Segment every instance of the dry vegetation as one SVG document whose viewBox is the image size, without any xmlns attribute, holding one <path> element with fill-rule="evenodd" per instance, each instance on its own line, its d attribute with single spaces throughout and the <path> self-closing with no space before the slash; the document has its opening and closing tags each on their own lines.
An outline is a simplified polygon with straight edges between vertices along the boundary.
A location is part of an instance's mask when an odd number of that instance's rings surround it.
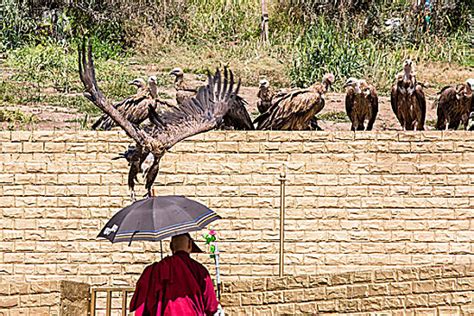
<svg viewBox="0 0 474 316">
<path fill-rule="evenodd" d="M 433 8 L 433 19 L 430 32 L 425 30 L 413 14 L 408 0 L 387 1 L 373 0 L 369 8 L 355 1 L 337 1 L 335 6 L 318 7 L 303 3 L 293 5 L 280 1 L 271 1 L 269 9 L 271 37 L 268 45 L 261 44 L 259 35 L 260 13 L 260 0 L 226 1 L 222 0 L 152 1 L 145 6 L 137 2 L 97 6 L 87 11 L 78 6 L 61 6 L 61 1 L 56 1 L 58 10 L 53 12 L 44 7 L 37 10 L 28 10 L 20 6 L 18 0 L 6 0 L 2 13 L 7 19 L 1 30 L 1 57 L 0 110 L 22 112 L 27 119 L 0 123 L 4 128 L 87 128 L 92 118 L 98 114 L 97 110 L 82 97 L 76 66 L 75 45 L 84 33 L 92 37 L 97 58 L 97 66 L 102 88 L 109 97 L 117 100 L 128 95 L 133 91 L 126 83 L 135 77 L 157 75 L 163 97 L 172 97 L 171 79 L 166 73 L 173 67 L 180 66 L 194 78 L 217 65 L 229 64 L 242 79 L 247 88 L 243 91 L 252 106 L 255 102 L 255 85 L 262 76 L 267 77 L 275 87 L 285 87 L 292 85 L 304 86 L 320 78 L 325 71 L 333 71 L 337 77 L 335 90 L 341 92 L 341 84 L 349 76 L 365 77 L 376 85 L 382 94 L 386 94 L 395 74 L 399 70 L 401 61 L 408 56 L 416 60 L 419 79 L 430 84 L 428 94 L 431 100 L 440 86 L 464 81 L 468 77 L 473 77 L 474 57 L 469 35 L 471 13 L 462 1 L 453 1 L 457 14 L 442 16 L 438 7 Z M 329 128 L 344 128 L 338 104 L 343 99 L 342 95 L 334 94 L 335 104 L 327 106 L 325 119 L 332 124 L 325 124 Z M 390 31 L 383 24 L 388 18 L 402 18 L 403 22 L 399 28 Z"/>
</svg>

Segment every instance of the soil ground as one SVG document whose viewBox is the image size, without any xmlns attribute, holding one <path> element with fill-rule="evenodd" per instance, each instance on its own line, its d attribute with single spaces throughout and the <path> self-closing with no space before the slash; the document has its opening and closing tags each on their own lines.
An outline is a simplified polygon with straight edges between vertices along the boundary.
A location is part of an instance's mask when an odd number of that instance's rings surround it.
<svg viewBox="0 0 474 316">
<path fill-rule="evenodd" d="M 429 88 L 425 89 L 425 93 L 427 98 L 427 112 L 425 129 L 432 129 L 436 118 L 436 110 L 432 105 L 440 86 L 463 82 L 470 77 L 474 77 L 472 70 L 458 67 L 454 69 L 448 66 L 441 64 L 426 64 L 417 69 L 418 77 L 429 84 Z M 35 114 L 37 121 L 32 128 L 40 130 L 71 129 L 75 130 L 83 128 L 79 122 L 84 119 L 85 115 L 74 108 L 70 108 L 45 104 L 32 104 L 34 105 L 4 106 L 1 108 L 12 110 L 18 109 L 26 113 L 30 113 Z M 344 93 L 329 92 L 326 96 L 326 104 L 324 109 L 317 116 L 320 117 L 319 124 L 323 130 L 333 131 L 336 130 L 350 130 L 350 122 L 345 115 L 344 97 Z M 389 96 L 385 95 L 379 95 L 379 111 L 375 125 L 373 130 L 401 130 L 400 126 L 391 109 Z M 254 87 L 241 87 L 241 94 L 249 103 L 249 111 L 254 118 L 257 114 L 256 105 L 258 88 Z M 174 89 L 170 87 L 160 88 L 160 93 L 167 94 L 172 99 L 174 99 Z M 158 67 L 151 65 L 139 66 L 145 68 L 152 73 L 159 71 Z M 9 76 L 8 72 L 2 71 L 2 81 Z M 193 75 L 187 75 L 187 80 L 196 80 L 197 76 Z M 1 129 L 7 128 L 7 123 L 0 122 Z M 32 126 L 22 126 L 21 129 L 28 129 Z M 89 124 L 96 118 L 89 118 Z M 54 93 L 54 91 L 45 91 L 45 93 Z M 64 95 L 65 98 L 73 95 Z"/>
</svg>

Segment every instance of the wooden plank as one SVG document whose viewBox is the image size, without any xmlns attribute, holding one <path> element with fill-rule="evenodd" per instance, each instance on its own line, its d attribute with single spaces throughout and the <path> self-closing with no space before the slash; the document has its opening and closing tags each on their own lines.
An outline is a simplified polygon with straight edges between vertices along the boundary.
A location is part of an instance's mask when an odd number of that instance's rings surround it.
<svg viewBox="0 0 474 316">
<path fill-rule="evenodd" d="M 112 290 L 108 290 L 105 292 L 107 292 L 106 309 L 106 316 L 111 316 L 112 299 Z"/>
<path fill-rule="evenodd" d="M 127 316 L 127 298 L 128 292 L 126 290 L 122 290 L 122 316 Z"/>
<path fill-rule="evenodd" d="M 90 309 L 90 314 L 91 316 L 95 316 L 96 306 L 96 291 L 97 290 L 93 289 L 91 291 Z"/>
</svg>

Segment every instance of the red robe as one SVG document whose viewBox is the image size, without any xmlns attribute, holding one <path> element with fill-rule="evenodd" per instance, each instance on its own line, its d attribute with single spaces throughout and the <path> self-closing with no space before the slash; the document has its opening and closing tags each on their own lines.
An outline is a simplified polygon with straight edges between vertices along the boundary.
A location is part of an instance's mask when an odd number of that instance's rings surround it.
<svg viewBox="0 0 474 316">
<path fill-rule="evenodd" d="M 176 315 L 212 315 L 217 311 L 218 305 L 212 281 L 206 268 L 196 261 L 190 258 L 189 254 L 183 251 L 179 251 L 172 256 L 167 257 L 160 261 L 145 268 L 137 283 L 135 291 L 130 304 L 130 311 L 135 311 L 135 316 Z"/>
</svg>

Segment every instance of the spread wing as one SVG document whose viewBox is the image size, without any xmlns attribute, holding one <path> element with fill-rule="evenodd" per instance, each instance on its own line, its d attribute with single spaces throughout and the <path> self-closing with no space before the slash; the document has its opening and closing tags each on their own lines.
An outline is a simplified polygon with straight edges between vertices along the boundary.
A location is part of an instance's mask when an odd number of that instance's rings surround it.
<svg viewBox="0 0 474 316">
<path fill-rule="evenodd" d="M 225 67 L 223 81 L 220 70 L 217 70 L 214 76 L 208 75 L 208 84 L 200 88 L 196 96 L 190 99 L 185 100 L 181 106 L 173 108 L 159 116 L 153 107 L 149 107 L 151 125 L 145 128 L 149 134 L 163 144 L 164 148 L 168 149 L 180 141 L 191 136 L 214 129 L 223 122 L 223 118 L 232 106 L 240 87 L 240 80 L 234 90 L 235 85 L 233 73 Z"/>
<path fill-rule="evenodd" d="M 138 144 L 143 145 L 153 142 L 156 147 L 162 147 L 158 144 L 146 134 L 140 131 L 119 112 L 105 97 L 99 88 L 97 84 L 94 65 L 92 55 L 92 49 L 91 44 L 87 45 L 85 40 L 83 40 L 78 49 L 78 57 L 79 75 L 85 89 L 84 95 L 87 98 L 103 111 L 104 113 L 108 115 L 126 132 L 128 136 L 135 140 Z"/>
</svg>

